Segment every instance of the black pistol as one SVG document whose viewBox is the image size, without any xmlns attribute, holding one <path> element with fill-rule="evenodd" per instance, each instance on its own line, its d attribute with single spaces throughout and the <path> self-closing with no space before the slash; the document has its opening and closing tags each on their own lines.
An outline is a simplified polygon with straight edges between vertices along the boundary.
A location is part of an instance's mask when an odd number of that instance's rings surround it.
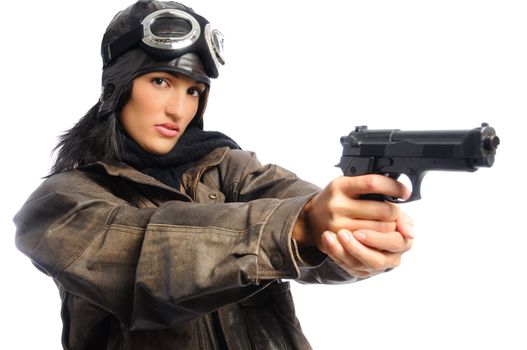
<svg viewBox="0 0 527 350">
<path fill-rule="evenodd" d="M 404 203 L 420 199 L 420 191 L 421 183 L 427 171 L 464 171 L 473 172 L 482 167 L 491 167 L 494 162 L 495 156 L 500 140 L 495 131 L 489 124 L 484 123 L 479 127 L 469 130 L 431 131 L 402 131 L 397 129 L 389 130 L 370 130 L 365 126 L 359 126 L 347 136 L 340 137 L 343 148 L 342 157 L 338 165 L 346 176 L 355 176 L 367 174 L 381 174 L 397 179 L 401 174 L 405 174 L 410 179 L 412 186 L 412 195 L 408 200 L 404 201 L 378 194 L 370 194 L 361 197 L 366 199 L 385 200 L 396 203 Z"/>
</svg>

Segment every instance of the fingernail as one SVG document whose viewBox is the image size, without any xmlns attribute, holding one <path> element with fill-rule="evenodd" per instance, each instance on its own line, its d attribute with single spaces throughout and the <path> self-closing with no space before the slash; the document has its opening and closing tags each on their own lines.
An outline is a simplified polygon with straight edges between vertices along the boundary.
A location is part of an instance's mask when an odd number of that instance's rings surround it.
<svg viewBox="0 0 527 350">
<path fill-rule="evenodd" d="M 336 243 L 335 242 L 335 238 L 334 240 L 333 234 L 327 231 L 323 233 L 324 238 L 326 239 L 327 243 L 332 244 Z"/>
<path fill-rule="evenodd" d="M 341 230 L 339 233 L 339 234 L 341 238 L 342 239 L 346 242 L 350 240 L 350 232 L 346 230 Z"/>
<path fill-rule="evenodd" d="M 364 232 L 360 231 L 356 232 L 354 232 L 354 237 L 359 240 L 364 241 L 366 238 L 366 234 Z"/>
</svg>

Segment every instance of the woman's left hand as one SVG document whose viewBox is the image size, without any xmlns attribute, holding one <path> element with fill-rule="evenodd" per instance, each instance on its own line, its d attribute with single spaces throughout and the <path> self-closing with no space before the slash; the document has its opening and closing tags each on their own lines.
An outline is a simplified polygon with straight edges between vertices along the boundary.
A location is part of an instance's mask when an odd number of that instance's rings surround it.
<svg viewBox="0 0 527 350">
<path fill-rule="evenodd" d="M 410 217 L 401 212 L 400 218 L 397 222 L 397 231 L 391 232 L 379 232 L 371 230 L 359 230 L 352 232 L 344 229 L 336 233 L 329 231 L 324 232 L 322 239 L 323 251 L 341 267 L 351 275 L 361 278 L 369 277 L 384 272 L 389 269 L 396 267 L 400 265 L 402 255 L 411 248 L 414 234 L 411 232 L 413 225 Z"/>
</svg>

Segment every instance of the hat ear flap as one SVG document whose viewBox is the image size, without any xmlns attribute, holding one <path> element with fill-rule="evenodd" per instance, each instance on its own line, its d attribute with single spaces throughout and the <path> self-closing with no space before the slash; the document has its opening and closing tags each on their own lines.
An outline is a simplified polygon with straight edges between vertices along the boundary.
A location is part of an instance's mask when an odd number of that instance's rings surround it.
<svg viewBox="0 0 527 350">
<path fill-rule="evenodd" d="M 133 82 L 132 83 L 126 84 L 121 88 L 121 91 L 116 91 L 116 87 L 111 83 L 104 87 L 99 102 L 99 108 L 97 114 L 97 118 L 104 118 L 113 115 L 117 117 L 120 115 L 122 109 L 130 99 L 132 94 Z"/>
</svg>

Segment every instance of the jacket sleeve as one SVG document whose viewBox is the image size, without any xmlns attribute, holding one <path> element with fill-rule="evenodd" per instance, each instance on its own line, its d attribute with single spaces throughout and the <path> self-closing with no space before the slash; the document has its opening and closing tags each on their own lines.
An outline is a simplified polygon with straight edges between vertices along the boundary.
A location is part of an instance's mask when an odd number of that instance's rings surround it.
<svg viewBox="0 0 527 350">
<path fill-rule="evenodd" d="M 170 200 L 155 208 L 137 208 L 116 195 L 108 184 L 107 176 L 78 170 L 54 175 L 46 180 L 30 197 L 15 217 L 17 247 L 30 258 L 39 269 L 53 278 L 66 291 L 82 298 L 112 313 L 131 329 L 156 329 L 169 327 L 212 311 L 220 307 L 246 298 L 264 288 L 275 278 L 296 278 L 300 275 L 294 260 L 289 258 L 293 249 L 289 238 L 292 226 L 300 210 L 309 199 L 309 195 L 286 198 L 263 198 L 246 202 L 210 204 Z"/>
<path fill-rule="evenodd" d="M 285 268 L 294 271 L 293 278 L 302 283 L 333 284 L 351 283 L 360 280 L 350 275 L 324 254 L 315 248 L 300 250 L 292 238 L 292 228 L 298 217 L 302 208 L 315 194 L 319 192 L 320 188 L 297 177 L 294 173 L 274 164 L 262 165 L 254 153 L 235 150 L 231 150 L 227 158 L 220 167 L 225 173 L 229 173 L 228 169 L 238 168 L 229 165 L 230 161 L 240 162 L 239 158 L 245 159 L 241 163 L 247 164 L 238 178 L 226 175 L 223 181 L 227 188 L 226 193 L 231 195 L 230 200 L 247 202 L 259 198 L 276 198 L 280 199 L 299 198 L 308 198 L 308 200 L 302 200 L 303 204 L 301 209 L 293 212 L 293 216 L 287 219 L 293 221 L 286 223 L 281 239 L 273 238 L 273 235 L 262 235 L 262 247 L 276 251 L 276 245 L 281 244 L 289 249 L 276 254 L 274 258 L 286 258 Z"/>
</svg>

